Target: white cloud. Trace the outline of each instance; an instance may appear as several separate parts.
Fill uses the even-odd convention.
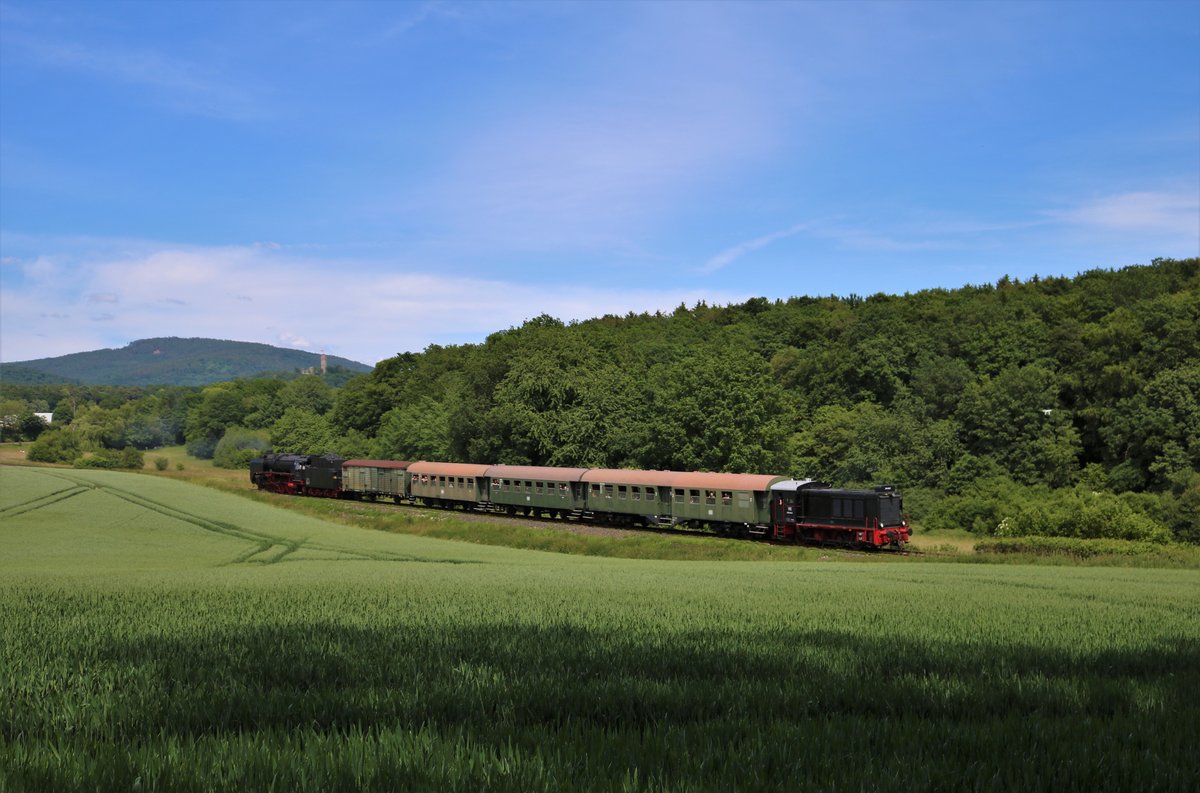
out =
[[[3,289],[0,359],[12,362],[125,344],[132,340],[156,336],[213,337],[319,350],[368,363],[433,344],[470,343],[545,312],[566,321],[611,314],[672,309],[681,303],[739,301],[750,294],[677,289],[651,291],[566,283],[526,285],[503,280],[474,279],[364,260],[328,260],[247,246],[211,248],[164,247],[129,255],[79,256],[60,266],[59,279],[35,281],[27,278],[16,287]],[[93,295],[114,295],[120,290],[120,312],[97,314],[87,310]]]

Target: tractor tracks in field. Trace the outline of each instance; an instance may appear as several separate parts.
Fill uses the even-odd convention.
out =
[[[39,509],[68,499],[86,492],[92,488],[84,485],[74,485],[13,505],[0,509],[0,517],[12,517]]]
[[[310,540],[279,536],[186,511],[120,487],[92,482],[86,479],[57,471],[46,475],[67,482],[68,486],[54,492],[0,510],[0,517],[14,516],[45,507],[86,492],[95,491],[117,498],[140,508],[195,527],[207,532],[226,536],[249,543],[251,547],[224,564],[247,564],[270,565],[285,561],[304,561],[294,555],[301,551],[310,551],[333,556],[337,560],[352,561],[430,562],[435,563],[465,563],[451,559],[433,559],[386,552],[368,552]]]

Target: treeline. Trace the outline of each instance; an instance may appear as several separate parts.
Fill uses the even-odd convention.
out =
[[[335,452],[356,456],[594,467],[773,472],[817,478],[839,485],[893,482],[905,489],[909,511],[927,527],[961,527],[984,533],[1200,540],[1200,259],[1188,259],[1062,278],[1033,279],[895,296],[753,299],[741,305],[680,307],[671,313],[612,316],[566,325],[545,315],[491,336],[483,344],[440,347],[399,355],[334,390],[316,376],[291,381],[243,380],[209,386],[189,394],[180,438],[193,454],[238,460],[260,448]]]

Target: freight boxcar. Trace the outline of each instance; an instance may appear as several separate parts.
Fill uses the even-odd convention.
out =
[[[391,499],[397,503],[408,500],[411,495],[408,479],[407,470],[411,463],[407,461],[353,459],[343,462],[342,486],[344,494],[353,497],[374,500],[382,497]]]

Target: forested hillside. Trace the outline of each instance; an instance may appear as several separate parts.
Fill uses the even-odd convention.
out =
[[[672,313],[612,316],[566,325],[546,315],[492,335],[483,344],[431,348],[390,358],[336,390],[320,378],[238,380],[184,394],[160,391],[116,408],[89,407],[75,421],[106,447],[133,442],[130,428],[152,426],[160,405],[170,406],[171,428],[193,453],[237,465],[261,448],[386,458],[795,474],[839,485],[895,483],[904,490],[910,512],[927,527],[956,527],[1004,535],[1044,534],[1200,540],[1200,258],[1059,278],[1034,279],[894,296],[801,297],[775,302],[760,298],[729,307],[681,306]],[[56,411],[64,392],[30,386],[28,392]]]
[[[928,520],[989,530],[1006,516],[995,502],[1060,503],[1065,514],[1007,514],[1012,532],[1099,509],[1092,521],[1138,522],[1127,513],[1131,499],[1095,504],[1077,502],[1075,485],[1094,491],[1170,494],[1167,502],[1143,499],[1140,511],[1185,532],[1184,504],[1193,516],[1200,506],[1200,259],[1022,282],[1004,278],[996,284],[895,296],[759,299],[728,307],[681,307],[672,314],[609,317],[567,326],[545,316],[492,336],[482,345],[440,348],[383,361],[372,375],[348,383],[330,417],[336,426],[364,433],[377,456],[562,465],[781,472],[816,477],[836,484],[894,482],[907,489]],[[1042,498],[1052,488],[1067,489],[1059,500]]]
[[[315,353],[263,344],[212,339],[167,337],[135,341],[122,348],[90,351],[56,357],[0,365],[0,378],[9,383],[33,384],[50,382],[95,385],[139,386],[150,385],[202,385],[242,377],[252,377],[270,373],[282,373],[320,366],[320,356]],[[352,372],[369,372],[370,366],[329,355],[328,364]]]

